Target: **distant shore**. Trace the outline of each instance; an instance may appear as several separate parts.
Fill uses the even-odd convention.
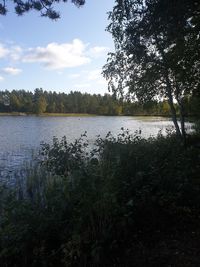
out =
[[[79,113],[44,113],[38,114],[34,113],[16,112],[0,112],[0,116],[33,116],[50,117],[83,117],[100,116],[122,116],[139,117],[163,117],[170,118],[170,116],[167,116],[159,114],[133,114],[135,115],[129,114],[112,115],[106,114],[97,114]]]
[[[0,116],[33,116],[50,117],[85,117],[98,116],[95,114],[79,113],[44,113],[40,114],[32,113],[16,112],[0,112]]]
[[[168,118],[171,119],[171,117],[167,115],[155,114],[133,114],[135,115],[127,114],[113,115],[101,114],[97,114],[79,113],[44,113],[38,114],[34,113],[16,112],[0,112],[0,116],[30,116],[49,117],[86,117],[105,116],[116,116],[118,117],[123,116],[136,117],[140,118],[144,120],[148,120],[148,118],[153,117],[160,117],[168,119]],[[195,122],[196,120],[196,118],[192,116],[190,118],[189,116],[185,118],[187,122],[188,121],[191,122]]]

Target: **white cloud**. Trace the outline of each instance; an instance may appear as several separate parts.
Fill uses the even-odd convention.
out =
[[[104,46],[92,46],[91,44],[85,43],[81,40],[77,38],[70,42],[62,43],[51,42],[45,46],[39,46],[31,48],[25,48],[20,46],[13,42],[9,43],[0,43],[0,59],[2,58],[6,60],[8,65],[11,65],[16,63],[39,63],[47,69],[53,70],[57,70],[57,74],[62,74],[63,69],[83,66],[92,62],[97,58],[101,57],[105,57],[107,52],[109,48]],[[84,77],[84,81],[85,79],[87,84],[89,80],[90,81],[103,81],[100,73],[101,71],[96,70],[90,73],[85,72],[87,77]],[[2,72],[8,74],[15,75],[19,74],[23,70],[15,68],[9,67],[2,69]],[[78,73],[67,76],[71,79],[77,79],[82,76]]]
[[[96,69],[96,70],[89,71],[87,76],[88,80],[97,80],[101,78],[101,70],[100,69]]]
[[[9,50],[8,49],[3,46],[5,45],[0,44],[0,58],[4,58],[5,57],[9,54]]]
[[[10,59],[15,61],[19,61],[21,56],[23,52],[22,48],[19,46],[12,45],[8,44],[5,45],[5,44],[0,43],[0,58],[5,58],[9,60]]]
[[[0,82],[4,80],[4,77],[0,76]]]
[[[58,70],[57,73],[59,75],[63,75],[63,71]]]
[[[52,43],[49,44],[45,47],[38,47],[29,49],[29,50],[28,54],[24,57],[23,61],[26,62],[36,62],[43,63],[46,68],[51,69],[59,69],[77,67],[86,64],[90,62],[90,58],[85,55],[86,46],[82,41],[78,39],[74,39],[71,43],[62,43],[64,44]]]
[[[21,57],[23,52],[22,48],[19,46],[14,46],[10,48],[9,55],[12,60],[16,61],[20,60]]]
[[[101,69],[97,69],[95,70],[89,71],[87,74],[87,79],[90,81],[95,81],[95,83],[102,85],[107,85],[107,83],[105,79],[103,77],[101,73],[102,71]]]
[[[89,88],[91,85],[88,83],[77,83],[79,84],[75,84],[74,87],[79,88]]]
[[[82,82],[78,82],[74,84],[74,88],[77,89],[86,89],[90,91],[92,92],[90,93],[94,93],[92,89],[92,88],[96,88],[94,89],[97,90],[97,88],[101,88],[101,90],[98,92],[102,93],[102,89],[105,89],[107,88],[107,82],[103,77],[101,73],[103,71],[99,68],[100,69],[89,70],[80,72],[80,73],[77,78],[77,80],[79,80]],[[76,74],[74,74],[74,78],[76,78]]]
[[[89,49],[89,54],[91,57],[98,58],[103,56],[106,55],[109,50],[109,48],[104,46],[96,46]]]
[[[69,77],[71,79],[76,79],[80,77],[82,75],[79,73],[73,73],[75,74],[70,74]]]
[[[17,75],[21,73],[23,71],[21,69],[12,67],[5,67],[7,68],[3,68],[2,71],[6,74],[13,75]]]

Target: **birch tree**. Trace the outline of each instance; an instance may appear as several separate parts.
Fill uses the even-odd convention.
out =
[[[112,35],[115,46],[115,51],[109,54],[107,62],[103,69],[103,74],[109,83],[109,89],[116,93],[123,95],[125,91],[142,102],[156,98],[166,98],[169,104],[173,121],[177,135],[185,142],[184,103],[183,99],[186,95],[190,94],[195,90],[199,90],[200,80],[199,70],[200,66],[200,1],[182,0],[171,1],[167,0],[116,0],[114,8],[109,14],[110,25],[106,28]],[[181,126],[179,126],[177,118],[177,113],[174,105],[175,101],[179,107]]]

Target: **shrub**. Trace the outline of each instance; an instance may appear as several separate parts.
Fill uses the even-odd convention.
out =
[[[195,255],[188,254],[187,245],[183,238],[183,233],[192,239],[192,232],[199,233],[198,222],[200,207],[200,163],[200,152],[198,148],[191,146],[185,149],[173,134],[164,137],[160,135],[156,138],[143,139],[137,133],[130,135],[128,131],[124,130],[115,138],[109,132],[105,139],[98,137],[94,146],[88,146],[85,134],[73,143],[67,143],[65,136],[62,140],[54,139],[53,145],[44,144],[42,150],[43,162],[27,176],[27,182],[22,194],[12,190],[2,188],[0,234],[0,258],[1,266],[88,266],[114,266],[170,266],[168,265],[183,266],[183,258],[186,262],[195,261]],[[177,251],[187,256],[178,258],[173,256]],[[194,253],[198,250],[199,241],[194,249]],[[159,257],[155,256],[159,250]]]

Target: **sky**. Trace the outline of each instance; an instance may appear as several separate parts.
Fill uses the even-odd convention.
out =
[[[110,34],[104,30],[109,23],[107,12],[111,11],[114,5],[114,0],[86,0],[86,4],[79,9],[70,2],[61,4],[55,6],[56,10],[60,10],[61,18],[56,21],[43,17],[36,11],[32,11],[20,17],[16,15],[13,6],[8,6],[9,11],[6,16],[0,16],[0,90],[17,90],[22,89],[32,91],[36,88],[43,88],[43,90],[69,93],[71,91],[77,91],[91,93],[103,94],[108,92],[107,83],[101,75],[102,67],[106,62],[107,57],[107,53],[114,50],[113,40]]]

